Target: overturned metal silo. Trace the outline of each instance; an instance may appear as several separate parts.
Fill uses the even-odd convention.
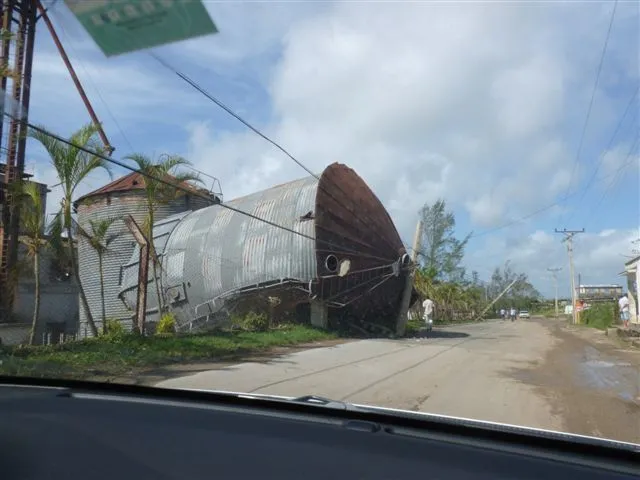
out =
[[[406,278],[406,270],[409,260],[392,220],[377,197],[354,171],[344,165],[335,163],[326,168],[318,180],[313,176],[274,187],[219,205],[173,216],[156,223],[154,229],[154,242],[162,260],[163,287],[170,310],[176,315],[178,330],[189,330],[216,325],[237,310],[248,310],[266,306],[268,298],[277,298],[279,310],[309,315],[313,324],[328,328],[342,321],[376,324],[392,330]],[[138,248],[123,268],[121,298],[130,310],[135,310],[138,268]],[[156,299],[150,294],[147,312],[156,311]]]

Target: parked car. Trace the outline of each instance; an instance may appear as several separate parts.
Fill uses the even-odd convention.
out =
[[[521,310],[519,316],[521,318],[530,318],[530,315],[528,311],[526,310]]]

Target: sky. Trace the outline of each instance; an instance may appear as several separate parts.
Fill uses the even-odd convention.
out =
[[[584,284],[624,283],[620,275],[640,233],[639,85],[640,81],[640,3],[618,1],[596,89],[594,86],[615,2],[237,2],[204,2],[220,33],[107,59],[61,0],[50,9],[50,17],[115,150],[114,159],[132,153],[184,155],[198,169],[219,179],[226,200],[307,175],[305,171],[165,68],[150,52],[185,74],[285,148],[316,173],[336,161],[354,168],[387,207],[404,242],[411,242],[421,206],[442,197],[456,216],[456,233],[460,238],[472,232],[463,265],[484,279],[507,260],[546,296],[554,294],[550,267],[563,267],[559,275],[560,295],[570,294],[567,251],[555,229],[586,229],[574,241],[576,271]],[[29,120],[65,137],[91,120],[44,25],[38,23]],[[40,144],[28,140],[27,168],[38,180],[55,186],[57,179]],[[78,196],[108,183],[107,173],[96,172],[78,189]],[[53,188],[48,200],[49,213],[55,211],[60,199],[59,189]],[[114,177],[127,173],[115,168]]]

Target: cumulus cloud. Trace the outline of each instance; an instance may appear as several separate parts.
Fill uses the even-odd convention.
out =
[[[365,179],[389,210],[403,238],[411,238],[421,204],[443,196],[469,229],[483,231],[517,220],[537,210],[552,219],[571,211],[571,204],[551,205],[587,177],[594,164],[574,161],[578,138],[592,92],[594,76],[612,4],[499,4],[318,2],[283,6],[206,4],[222,33],[159,49],[162,53],[232,107],[256,121],[257,125],[316,173],[335,160],[351,166]],[[105,62],[94,57],[85,63],[120,119],[156,135],[137,134],[144,149],[161,151],[166,138],[176,138],[176,125],[187,137],[175,143],[200,169],[221,179],[226,200],[307,175],[282,153],[220,112],[216,107],[149,63],[135,65],[126,58]],[[611,132],[627,99],[619,93],[638,80],[638,56],[629,39],[637,27],[637,10],[621,2],[617,10],[616,37],[611,39],[605,68],[588,127],[599,140]],[[505,235],[488,236],[470,253],[469,264],[480,269],[490,269],[492,255],[507,255],[537,272],[543,257],[562,261],[557,237],[539,231],[529,222]],[[48,97],[66,74],[61,65],[43,56],[38,75],[51,74],[51,87],[41,87],[40,98]],[[618,147],[604,156],[601,179],[620,165]],[[66,90],[68,98],[50,98],[42,104],[42,116],[62,107],[76,93]],[[598,241],[612,241],[596,235],[584,248],[603,262]],[[588,141],[584,151],[596,160],[603,145]],[[627,235],[617,228],[614,237]],[[84,108],[75,100],[76,113]]]

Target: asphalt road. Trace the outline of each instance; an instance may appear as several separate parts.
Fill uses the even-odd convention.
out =
[[[472,325],[436,329],[431,337],[399,340],[363,340],[322,348],[311,349],[259,362],[247,362],[162,381],[157,386],[172,388],[200,388],[294,396],[314,394],[345,401],[486,420],[611,438],[640,443],[640,353],[622,348],[592,329],[576,332],[551,320],[534,319],[512,322],[498,321]]]

